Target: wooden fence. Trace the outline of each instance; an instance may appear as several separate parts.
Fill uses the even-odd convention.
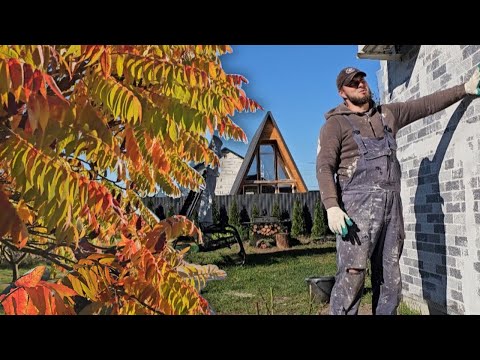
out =
[[[254,203],[259,211],[260,216],[271,216],[272,214],[274,203],[278,202],[281,212],[288,214],[288,218],[292,219],[294,201],[298,198],[305,212],[310,213],[311,218],[313,218],[315,203],[320,200],[320,196],[319,191],[310,191],[306,193],[264,194],[236,195],[223,195],[213,197],[219,211],[223,205],[228,213],[232,200],[236,199],[238,210],[240,212],[245,208],[250,217]],[[144,199],[144,203],[155,211],[161,205],[165,214],[168,214],[169,209],[173,208],[173,213],[178,214],[187,196],[178,198],[162,197],[150,197]]]

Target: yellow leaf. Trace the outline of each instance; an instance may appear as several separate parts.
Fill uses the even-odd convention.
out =
[[[6,61],[4,60],[0,60],[0,100],[3,105],[8,105],[8,93],[10,86],[10,78],[8,66]]]
[[[18,203],[17,208],[17,212],[20,218],[23,222],[28,222],[32,225],[34,217],[34,212],[28,208],[27,204],[25,203],[23,199],[21,199]]]
[[[211,62],[209,62],[209,74],[212,79],[216,79],[216,74],[215,63]]]
[[[177,128],[176,123],[172,122],[170,122],[168,132],[170,137],[174,142],[177,141]]]
[[[65,58],[69,56],[71,54],[75,57],[79,57],[81,54],[81,46],[79,45],[71,45],[67,50],[64,56]]]
[[[124,67],[125,55],[118,54],[116,58],[116,70],[119,77],[122,77],[124,69]]]

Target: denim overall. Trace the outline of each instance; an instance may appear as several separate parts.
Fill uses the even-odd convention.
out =
[[[380,138],[372,138],[362,137],[359,130],[348,117],[344,116],[352,126],[354,139],[360,151],[355,171],[350,178],[339,183],[343,208],[355,225],[348,227],[348,234],[343,238],[337,235],[337,268],[336,281],[330,298],[330,314],[357,314],[364,286],[367,259],[370,259],[373,297],[372,304],[373,314],[395,314],[401,296],[401,279],[399,261],[403,247],[404,233],[402,207],[400,195],[400,184],[401,170],[396,155],[397,145],[390,128],[385,125],[383,114],[381,114],[384,136]]]

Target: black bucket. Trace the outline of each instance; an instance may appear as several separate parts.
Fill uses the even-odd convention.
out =
[[[321,303],[329,303],[330,299],[331,292],[335,282],[335,276],[320,276],[318,277],[310,277],[305,279],[309,287],[310,296],[312,300]]]

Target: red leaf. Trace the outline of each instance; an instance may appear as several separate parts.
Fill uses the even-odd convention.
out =
[[[33,287],[37,286],[37,285],[41,279],[46,267],[43,264],[42,266],[38,266],[35,268],[29,271],[17,280],[14,284],[18,287]]]
[[[55,81],[51,76],[47,74],[43,74],[44,79],[49,86],[52,90],[59,98],[63,100],[68,104],[69,102],[65,98],[58,87]]]
[[[24,82],[24,78],[22,66],[20,62],[16,59],[13,58],[8,60],[8,64],[12,83],[12,87],[16,101],[18,101],[20,95],[21,87],[22,87]]]
[[[26,244],[28,239],[28,232],[24,223],[22,222],[17,213],[15,213],[16,217],[16,218],[12,224],[11,233],[12,241],[19,249],[23,248]]]
[[[36,93],[38,90],[46,99],[46,91],[44,78],[41,71],[37,69],[33,74],[33,83],[32,92]]]
[[[26,98],[27,103],[33,88],[33,71],[31,65],[27,64],[23,64],[24,76],[24,91]]]
[[[110,76],[111,72],[111,57],[109,49],[111,48],[106,48],[104,52],[102,54],[100,59],[102,71],[103,71],[105,78],[107,78]]]

